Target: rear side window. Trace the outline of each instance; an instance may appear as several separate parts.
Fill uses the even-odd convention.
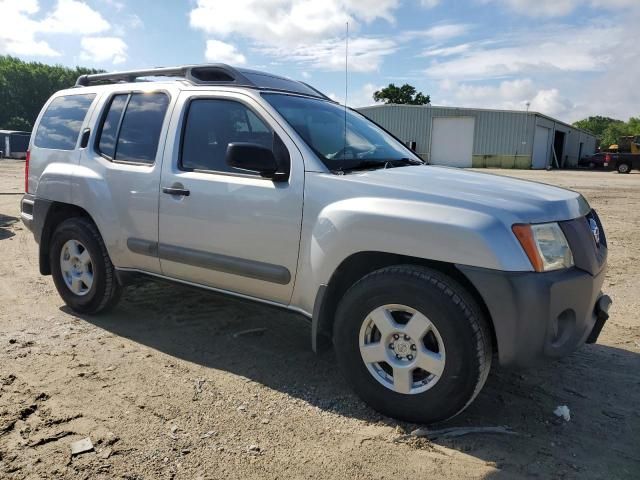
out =
[[[162,126],[170,98],[165,93],[132,93],[115,95],[111,100],[109,106],[102,123],[97,145],[100,153],[111,160],[147,164],[153,164],[157,153],[159,139]]]
[[[36,147],[49,149],[68,150],[74,150],[76,145],[81,128],[89,108],[95,97],[95,94],[81,94],[79,95],[71,95],[58,97],[52,101],[45,112],[42,117],[36,133],[34,143]]]
[[[226,154],[228,143],[243,142],[258,144],[268,148],[274,148],[274,135],[268,126],[243,104],[235,101],[212,99],[195,99],[190,103],[183,135],[181,159],[181,168],[188,170],[210,170],[208,171],[247,173],[230,167],[226,162]]]

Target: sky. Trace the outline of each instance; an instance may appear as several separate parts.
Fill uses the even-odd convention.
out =
[[[341,103],[345,101],[345,43],[347,22],[349,26],[347,104],[355,107],[373,104],[372,93],[390,83],[398,85],[409,83],[430,97],[434,105],[522,110],[527,108],[571,122],[594,114],[623,119],[640,115],[640,46],[637,33],[640,22],[640,0],[109,0],[0,0],[0,52],[24,59],[71,66],[93,67],[113,71],[147,67],[216,62],[258,69],[308,82]]]

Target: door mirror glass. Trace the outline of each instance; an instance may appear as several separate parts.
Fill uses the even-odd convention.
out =
[[[261,145],[257,144],[236,142],[237,143],[229,143],[227,148],[226,157],[227,164],[231,167],[257,173],[264,177],[277,179],[278,164],[272,150]]]

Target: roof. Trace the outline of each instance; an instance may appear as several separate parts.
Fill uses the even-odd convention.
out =
[[[188,65],[173,67],[162,67],[107,73],[90,74],[79,76],[76,82],[76,87],[80,87],[127,82],[136,82],[149,77],[169,77],[178,78],[190,85],[203,86],[203,85],[230,86],[262,90],[281,91],[321,98],[329,100],[327,96],[308,84],[268,73],[244,68],[235,68],[225,64],[218,63],[216,64]]]
[[[357,107],[358,111],[363,110],[388,107],[425,108],[432,108],[448,110],[471,110],[481,112],[512,113],[525,115],[525,114],[537,116],[544,118],[572,129],[596,137],[593,133],[547,115],[534,111],[499,109],[476,108],[472,107],[462,107],[440,106],[430,104],[424,105],[392,104],[379,104],[363,107]]]

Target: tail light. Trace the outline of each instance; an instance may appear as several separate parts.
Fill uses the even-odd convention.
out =
[[[609,163],[611,160],[611,155],[609,154],[605,154],[604,161],[605,159],[605,162]]]
[[[28,189],[29,175],[30,154],[30,150],[27,150],[26,154],[25,169],[25,193],[29,193]]]

